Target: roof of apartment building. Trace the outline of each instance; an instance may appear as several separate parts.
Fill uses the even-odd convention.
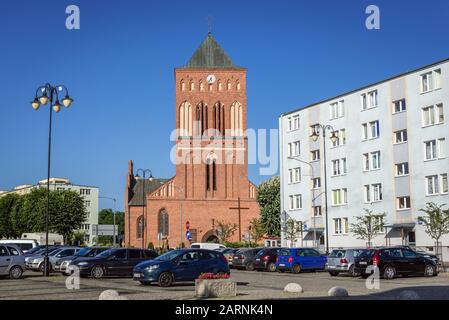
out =
[[[129,202],[130,207],[131,206],[142,206],[144,202],[143,201],[143,195],[142,197],[143,189],[142,191],[143,185],[143,180],[139,179],[140,180],[136,180],[136,182],[133,188],[133,195]],[[145,181],[145,195],[155,190],[169,180],[170,179],[157,179],[155,178],[151,180],[147,179]]]
[[[312,107],[335,100],[340,98],[354,93],[360,91],[367,89],[371,87],[379,85],[383,83],[397,79],[408,75],[414,73],[430,68],[443,63],[449,62],[449,58],[447,58],[442,60],[408,71],[388,78],[374,83],[369,84],[347,92],[319,101],[293,110],[288,112],[282,113],[279,117],[281,118],[287,115]]]

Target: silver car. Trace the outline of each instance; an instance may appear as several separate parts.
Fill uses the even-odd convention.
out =
[[[18,279],[22,277],[24,270],[26,270],[25,259],[22,252],[19,247],[15,245],[6,244],[4,245],[0,245],[0,276],[7,275],[12,279]]]
[[[354,260],[353,259],[368,249],[361,249],[353,248],[351,249],[335,249],[329,254],[326,265],[325,269],[328,271],[331,276],[336,276],[341,273],[347,273],[351,276],[355,276],[359,275],[355,271]]]
[[[50,271],[52,271],[57,260],[65,257],[72,256],[76,253],[82,249],[79,247],[59,247],[59,248],[49,253]],[[44,270],[44,255],[40,255],[42,256],[37,256],[27,260],[27,268],[34,271],[38,271],[43,272]]]

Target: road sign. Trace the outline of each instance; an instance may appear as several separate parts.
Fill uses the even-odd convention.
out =
[[[114,234],[114,225],[101,225],[93,224],[92,227],[92,234],[98,236],[113,236]],[[117,235],[118,226],[116,224],[115,226],[115,230],[116,230],[115,234]]]
[[[187,230],[186,233],[186,240],[190,241],[191,237],[191,234],[189,230]]]

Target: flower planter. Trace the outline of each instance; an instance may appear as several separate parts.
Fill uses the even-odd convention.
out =
[[[236,288],[236,282],[230,279],[195,279],[195,292],[197,297],[206,298],[215,298],[228,297],[232,297],[237,295]]]

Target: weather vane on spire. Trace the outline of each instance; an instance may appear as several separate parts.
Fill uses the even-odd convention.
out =
[[[210,16],[207,16],[206,21],[207,19],[208,29],[208,33],[211,33],[212,31],[212,26],[213,20],[212,16],[208,15]]]

